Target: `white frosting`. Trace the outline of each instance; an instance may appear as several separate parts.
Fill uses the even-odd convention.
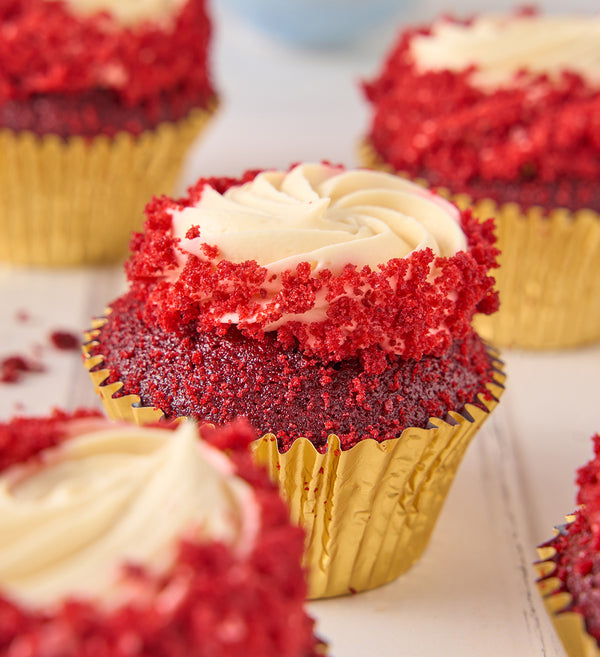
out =
[[[551,77],[559,76],[564,69],[577,73],[591,82],[600,83],[600,16],[581,16],[538,15],[534,16],[484,16],[477,18],[469,25],[462,25],[447,21],[439,21],[433,26],[431,36],[421,35],[414,37],[411,43],[411,52],[419,70],[442,70],[461,71],[473,66],[478,67],[472,78],[472,82],[483,88],[510,84],[516,73],[525,69],[535,74],[547,74]]]
[[[201,244],[206,243],[219,247],[219,258],[240,263],[251,259],[274,273],[295,269],[300,262],[310,262],[314,272],[326,268],[337,274],[350,262],[360,268],[367,264],[373,269],[393,258],[401,258],[418,249],[429,247],[439,256],[450,256],[466,248],[466,238],[459,224],[459,212],[454,206],[418,185],[391,174],[366,170],[342,170],[320,164],[301,164],[288,172],[270,171],[262,173],[249,183],[228,189],[223,195],[206,186],[197,205],[173,213],[173,234],[180,238],[182,250],[202,257]],[[200,238],[185,239],[188,228],[199,226]]]
[[[182,7],[186,0],[63,0],[73,12],[83,15],[89,15],[99,12],[110,12],[121,24],[130,25],[146,21],[158,22],[169,19]]]
[[[41,463],[12,467],[0,476],[0,590],[22,603],[34,607],[56,603],[66,597],[83,597],[111,605],[120,602],[127,593],[119,578],[122,566],[127,563],[139,564],[152,572],[164,572],[173,562],[178,541],[182,538],[221,540],[243,553],[251,546],[258,527],[258,511],[250,486],[234,474],[230,461],[220,452],[199,439],[194,423],[186,422],[174,432],[159,429],[113,428],[82,435],[44,453]]]

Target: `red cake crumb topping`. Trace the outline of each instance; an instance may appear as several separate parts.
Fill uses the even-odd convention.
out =
[[[49,337],[52,344],[55,348],[62,350],[78,350],[81,345],[81,340],[78,335],[68,331],[60,330],[56,330],[51,332]]]
[[[554,558],[558,567],[552,575],[560,579],[565,590],[571,594],[573,598],[570,608],[584,617],[588,632],[600,642],[600,434],[592,436],[594,443],[594,458],[578,471],[577,482],[579,489],[576,502],[582,506],[576,511],[574,521],[567,526],[548,544],[556,549],[557,553]]]
[[[125,567],[126,576],[144,595],[130,603],[111,610],[101,609],[86,600],[66,600],[55,609],[34,612],[0,596],[0,653],[15,655],[77,657],[124,657],[128,655],[146,655],[150,657],[180,657],[186,653],[200,657],[317,657],[318,642],[313,635],[313,622],[303,609],[306,588],[300,565],[303,548],[303,532],[290,524],[288,511],[265,471],[254,466],[247,445],[255,436],[247,426],[239,423],[234,426],[203,433],[204,438],[220,449],[225,449],[234,464],[237,474],[251,485],[261,514],[261,529],[249,554],[242,559],[226,545],[218,542],[195,543],[181,540],[175,564],[169,572],[159,576],[138,567]],[[28,458],[34,453],[67,437],[60,429],[68,426],[69,416],[60,414],[47,420],[22,418],[0,426],[0,456],[3,468]],[[21,449],[24,436],[29,448]]]
[[[324,295],[328,304],[327,319],[315,322],[286,321],[276,332],[278,342],[286,349],[298,344],[304,353],[326,362],[358,357],[366,371],[377,374],[385,367],[385,352],[416,359],[426,354],[441,355],[453,341],[470,335],[472,315],[476,312],[491,313],[497,309],[498,301],[488,269],[497,266],[492,221],[479,222],[467,211],[461,213],[461,222],[468,241],[468,250],[446,258],[436,257],[430,249],[415,251],[406,258],[392,259],[374,271],[367,267],[359,269],[350,263],[337,275],[325,269],[313,275],[309,263],[300,263],[296,269],[275,276],[253,261],[235,263],[219,259],[215,247],[205,247],[203,259],[185,252],[185,265],[181,269],[178,258],[183,256],[171,231],[171,211],[189,207],[200,197],[206,184],[220,191],[252,179],[258,173],[252,170],[239,179],[201,179],[185,199],[155,199],[146,207],[145,233],[134,236],[131,244],[132,256],[126,268],[132,292],[145,302],[144,319],[150,325],[159,325],[164,331],[177,333],[182,326],[196,321],[198,331],[227,331],[230,312],[238,315],[237,327],[244,336],[261,341],[271,325],[289,313],[305,313],[313,307],[318,294]],[[274,296],[267,300],[266,283],[279,289]]]
[[[500,203],[515,201],[526,207],[538,205],[548,209],[559,206],[574,210],[588,207],[600,212],[600,193],[597,182],[600,177],[600,91],[577,74],[565,71],[558,81],[544,76],[522,77],[518,86],[503,86],[491,91],[481,90],[471,83],[474,67],[463,72],[439,71],[418,72],[410,51],[411,40],[417,35],[432,33],[429,28],[405,31],[390,51],[378,76],[364,85],[364,91],[373,108],[373,116],[368,138],[382,161],[412,177],[423,177],[433,186],[447,187],[454,193],[468,193],[474,198],[491,198]]]
[[[493,378],[493,364],[479,338],[471,331],[464,339],[456,339],[443,355],[404,360],[391,356],[383,357],[384,369],[376,374],[367,372],[357,358],[325,363],[304,354],[297,348],[284,347],[271,332],[259,340],[246,337],[233,326],[227,332],[199,330],[195,322],[180,326],[176,334],[146,323],[143,304],[132,293],[116,299],[89,355],[101,354],[105,360],[97,368],[111,371],[105,384],[119,381],[124,384],[119,394],[139,394],[143,405],[161,408],[168,417],[191,416],[202,422],[221,424],[240,416],[245,416],[261,434],[275,433],[281,451],[287,450],[298,436],[308,437],[319,450],[324,450],[329,434],[338,434],[343,449],[348,449],[361,440],[372,438],[379,441],[398,437],[405,427],[426,427],[431,416],[446,419],[449,410],[461,412],[467,402],[477,403],[477,394],[485,392],[485,385]]]
[[[0,359],[0,383],[16,383],[21,379],[24,373],[31,372],[41,372],[45,369],[42,364],[20,355],[12,355]]]
[[[176,120],[186,115],[192,107],[205,107],[214,94],[207,66],[207,54],[211,31],[204,0],[188,0],[171,21],[150,22],[124,27],[106,12],[84,17],[72,14],[64,2],[43,0],[10,0],[0,5],[0,125],[14,130],[27,129],[64,134],[113,134],[118,130],[126,129],[137,134],[148,125],[155,126],[162,120]]]

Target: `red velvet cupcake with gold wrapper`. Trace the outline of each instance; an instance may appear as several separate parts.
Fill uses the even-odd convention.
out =
[[[403,32],[392,47],[378,75],[365,85],[366,96],[372,106],[372,121],[362,149],[363,163],[418,179],[452,197],[462,207],[470,206],[478,217],[496,216],[500,268],[496,274],[502,309],[495,315],[477,318],[475,325],[482,336],[498,344],[537,348],[559,348],[600,340],[600,195],[597,184],[600,177],[600,17],[546,16],[527,11],[508,16],[478,16],[469,20],[441,19],[426,27]]]
[[[156,199],[148,205],[145,232],[135,237],[127,270],[130,291],[115,300],[86,345],[87,367],[110,416],[142,423],[166,417],[192,416],[201,422],[220,424],[244,415],[263,437],[254,446],[257,458],[268,465],[292,509],[292,517],[307,529],[306,563],[310,570],[309,593],[312,597],[329,596],[365,589],[390,581],[415,562],[425,547],[458,464],[472,435],[496,403],[502,378],[496,360],[470,327],[474,312],[492,312],[498,303],[488,271],[496,262],[491,228],[437,195],[393,175],[321,164],[299,164],[286,171],[249,172],[240,179],[202,179],[183,200]]]
[[[558,528],[556,537],[537,548],[541,561],[535,564],[539,576],[538,587],[557,631],[569,657],[598,657],[600,653],[600,589],[599,585],[600,559],[600,435],[594,435],[593,439],[595,457],[578,471],[577,482],[579,489],[576,500],[580,506],[573,516],[568,517],[568,523]]]
[[[16,263],[43,265],[70,265],[111,261],[125,256],[131,232],[142,227],[143,208],[153,193],[172,193],[185,153],[214,110],[215,100],[208,60],[211,31],[205,0],[146,0],[134,3],[115,0],[9,0],[0,4],[0,260]]]
[[[0,546],[0,651],[4,655],[58,655],[62,657],[177,656],[190,653],[199,657],[316,657],[324,647],[313,635],[313,622],[303,610],[306,586],[301,566],[302,530],[290,524],[288,511],[265,471],[254,466],[248,446],[255,434],[243,423],[216,430],[205,427],[200,438],[195,422],[147,427],[112,423],[90,412],[78,411],[68,415],[59,411],[46,418],[16,418],[0,425],[0,515],[2,527]]]

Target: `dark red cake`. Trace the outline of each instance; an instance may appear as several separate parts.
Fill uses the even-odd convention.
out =
[[[600,481],[600,435],[596,434],[591,438],[594,442],[594,459],[578,470],[577,483],[579,487],[576,501],[580,506],[575,513],[573,521],[561,529],[555,538],[543,546],[553,548],[557,551],[552,560],[557,566],[549,575],[558,578],[563,586],[558,590],[567,592],[573,597],[568,609],[584,617],[587,631],[600,643]]]
[[[191,416],[203,422],[223,423],[245,415],[261,434],[273,432],[284,450],[300,435],[308,438],[320,449],[325,447],[328,435],[337,434],[345,450],[365,438],[380,440],[398,437],[406,427],[426,427],[431,417],[447,418],[449,411],[462,411],[466,403],[474,403],[494,376],[494,361],[470,325],[474,312],[493,312],[498,303],[488,271],[495,263],[492,227],[451,206],[466,236],[467,249],[446,257],[436,256],[430,248],[414,250],[405,257],[394,258],[375,267],[358,267],[350,261],[336,271],[300,262],[294,269],[276,273],[255,261],[233,262],[220,258],[218,247],[204,242],[197,226],[186,231],[185,244],[172,231],[173,214],[195,208],[208,188],[219,194],[254,180],[257,172],[249,172],[239,180],[202,178],[183,200],[155,199],[148,205],[145,232],[132,239],[133,256],[127,265],[130,290],[111,304],[111,310],[87,354],[102,357],[96,369],[110,372],[105,384],[123,382],[119,395],[139,394],[142,405],[159,407],[168,417]],[[322,299],[326,299],[324,314],[313,321],[301,321],[313,313]],[[322,165],[325,177],[345,173],[344,168]],[[447,203],[418,188],[432,203]],[[199,256],[184,250],[197,246]]]
[[[106,2],[106,10],[93,12],[83,6],[79,8],[76,0],[9,0],[0,4],[0,126],[17,132],[27,130],[39,135],[56,134],[65,137],[76,135],[93,136],[100,134],[112,136],[122,130],[136,135],[163,122],[179,121],[195,108],[207,108],[215,97],[208,66],[208,53],[211,31],[205,0],[187,0],[182,3],[173,3],[169,14],[124,21],[111,12],[111,2]]]
[[[582,32],[583,53],[571,47],[571,43],[556,33],[554,24],[547,26],[535,12],[526,11],[504,18],[493,17],[499,26],[498,35],[515,21],[524,19],[531,24],[531,50],[527,48],[527,33],[513,52],[513,44],[507,45],[506,63],[501,59],[504,46],[493,40],[498,34],[483,33],[480,40],[464,46],[471,56],[462,66],[453,64],[456,54],[464,45],[458,37],[443,44],[446,55],[433,65],[420,62],[415,44],[439,40],[438,33],[448,24],[464,28],[464,33],[478,31],[486,16],[463,21],[445,18],[423,28],[407,30],[399,35],[377,76],[364,85],[365,94],[372,107],[372,120],[366,140],[379,161],[414,178],[423,177],[430,185],[446,187],[453,193],[466,193],[474,199],[488,198],[500,203],[517,202],[524,208],[540,205],[547,210],[558,207],[600,210],[600,192],[597,184],[600,174],[600,80],[583,72],[578,65],[588,60],[592,71],[599,52],[597,34],[586,47]],[[500,81],[482,84],[478,75],[487,72],[485,55],[497,52],[489,67],[514,66]],[[566,64],[556,72],[543,59],[553,63],[564,47]],[[585,26],[592,18],[580,17],[580,25]]]
[[[157,572],[135,563],[124,563],[122,577],[135,594],[124,602],[110,604],[83,597],[66,597],[45,608],[31,606],[7,595],[0,580],[0,652],[5,655],[80,657],[124,657],[145,656],[178,657],[186,653],[204,657],[316,657],[324,647],[313,637],[313,622],[303,610],[306,587],[300,563],[304,532],[290,524],[287,510],[265,472],[251,462],[248,444],[256,436],[243,424],[239,423],[220,430],[205,429],[201,436],[210,446],[226,453],[233,472],[252,493],[259,520],[252,543],[242,553],[220,540],[179,538],[175,560],[166,572]],[[29,467],[28,476],[55,462],[63,446],[83,436],[88,439],[98,435],[141,430],[110,423],[93,412],[77,411],[72,414],[57,412],[46,418],[16,418],[0,425],[0,469],[18,488],[24,479],[12,467]],[[175,427],[164,424],[150,429],[167,431]],[[20,493],[14,492],[17,505]],[[149,440],[145,433],[139,438]]]

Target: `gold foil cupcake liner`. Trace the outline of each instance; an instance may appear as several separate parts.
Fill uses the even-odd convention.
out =
[[[127,253],[131,232],[142,228],[143,209],[152,196],[172,192],[185,154],[195,137],[203,129],[216,107],[215,102],[210,108],[194,110],[185,118],[177,122],[162,124],[137,136],[122,131],[112,138],[102,135],[91,139],[77,136],[64,140],[56,135],[38,136],[30,132],[14,132],[6,129],[0,130],[0,261],[16,264],[48,266],[67,266],[108,262],[123,258]]]
[[[546,349],[578,346],[600,340],[600,215],[590,210],[574,212],[558,208],[546,214],[537,206],[524,211],[516,202],[499,205],[489,199],[473,202],[468,195],[453,195],[447,190],[439,190],[462,208],[471,207],[475,216],[484,219],[495,216],[498,244],[501,253],[498,259],[500,267],[493,272],[500,297],[500,311],[489,316],[475,315],[474,327],[483,338],[496,345]],[[391,167],[383,164],[370,144],[364,142],[359,153],[363,163],[367,166],[392,172]]]
[[[479,395],[478,405],[468,404],[462,414],[451,412],[449,421],[432,418],[428,429],[406,428],[399,437],[378,443],[370,438],[343,452],[337,435],[329,436],[326,452],[320,454],[306,438],[298,438],[287,452],[279,453],[275,435],[267,434],[253,444],[256,460],[265,465],[290,507],[292,520],[304,527],[306,534],[304,562],[308,572],[309,597],[313,599],[347,594],[377,587],[393,580],[413,565],[425,550],[453,479],[467,447],[474,435],[496,405],[503,390],[504,374],[497,368],[493,382],[488,385],[489,395]],[[123,385],[117,382],[104,385],[110,371],[102,368],[102,355],[89,356],[98,330],[92,330],[84,347],[85,364],[109,417],[141,424],[158,421],[162,416],[162,410],[142,406],[136,395],[116,396]],[[96,329],[107,320],[97,320]]]
[[[570,610],[572,599],[571,595],[562,588],[561,581],[553,575],[556,569],[556,564],[553,559],[557,552],[549,543],[537,548],[540,561],[534,564],[535,571],[538,578],[536,584],[549,616],[560,639],[569,657],[600,657],[600,648],[596,639],[587,632],[583,615]],[[566,521],[571,521],[573,517],[568,517]]]

